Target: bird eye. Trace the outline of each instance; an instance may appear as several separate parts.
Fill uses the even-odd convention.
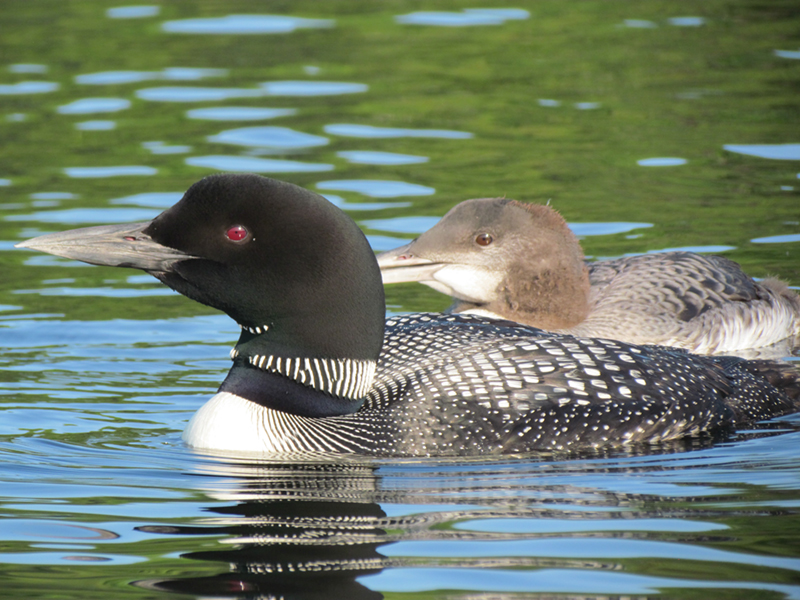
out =
[[[485,233],[481,233],[476,236],[475,241],[478,245],[483,246],[488,246],[493,242],[493,238],[491,234]]]
[[[236,225],[231,227],[227,230],[226,235],[229,240],[236,242],[240,242],[246,239],[249,235],[248,230],[244,227],[240,225]]]

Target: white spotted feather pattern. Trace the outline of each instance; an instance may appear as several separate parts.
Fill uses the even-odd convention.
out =
[[[791,410],[793,405],[771,385],[740,368],[736,359],[693,356],[679,350],[633,346],[616,341],[565,336],[522,326],[497,327],[492,321],[465,315],[415,314],[388,319],[383,350],[363,406],[353,414],[321,418],[294,416],[245,401],[257,421],[257,447],[263,452],[297,453],[322,452],[401,456],[432,456],[489,454],[662,442],[718,430]],[[220,414],[206,417],[219,425]],[[242,419],[237,417],[235,427],[242,429]]]

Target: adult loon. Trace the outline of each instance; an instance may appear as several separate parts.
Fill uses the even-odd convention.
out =
[[[435,226],[410,243],[378,256],[385,284],[416,280],[455,298],[451,312],[464,312],[507,319],[553,331],[593,337],[608,337],[636,344],[656,344],[677,347],[701,354],[741,353],[775,358],[789,355],[800,334],[800,297],[779,280],[753,281],[737,264],[725,258],[685,252],[668,252],[586,263],[578,240],[561,216],[549,206],[522,203],[504,198],[486,198],[465,201],[452,208]]]
[[[215,396],[192,418],[183,436],[191,447],[237,453],[352,453],[389,456],[473,455],[664,441],[716,431],[796,410],[793,400],[761,376],[766,372],[792,387],[797,376],[740,359],[716,359],[610,341],[549,333],[519,324],[458,315],[422,314],[385,318],[383,286],[374,253],[356,223],[321,196],[291,184],[254,175],[210,175],[191,187],[178,203],[147,223],[93,227],[42,236],[17,245],[95,264],[141,268],[188,297],[228,313],[242,328],[232,355],[233,366]]]

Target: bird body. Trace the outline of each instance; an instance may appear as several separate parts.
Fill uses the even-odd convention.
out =
[[[772,279],[756,282],[742,271],[738,264],[723,257],[684,252],[666,252],[586,263],[580,244],[561,216],[549,206],[525,204],[505,198],[468,200],[454,207],[440,222],[413,242],[379,256],[384,282],[418,281],[454,297],[452,312],[462,312],[512,320],[549,330],[583,336],[606,337],[636,344],[656,344],[682,348],[701,354],[742,353],[746,356],[782,357],[788,355],[800,337],[800,297],[783,283]]]
[[[718,432],[795,410],[795,401],[761,375],[766,367],[743,360],[699,357],[682,352],[547,332],[521,324],[466,315],[429,314],[403,315],[384,320],[385,307],[379,267],[366,238],[350,218],[319,195],[290,184],[254,175],[214,175],[194,184],[177,204],[148,223],[96,227],[45,235],[18,245],[95,264],[141,268],[186,296],[226,312],[242,327],[239,339],[231,354],[233,365],[218,392],[191,420],[183,436],[189,446],[206,450],[260,455],[314,453],[384,456],[465,456],[657,442]],[[797,382],[787,376],[786,389]]]

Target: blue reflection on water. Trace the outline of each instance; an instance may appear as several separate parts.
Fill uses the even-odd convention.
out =
[[[193,147],[186,145],[168,145],[161,141],[152,141],[150,142],[143,142],[142,147],[146,148],[153,154],[163,155],[166,154],[183,154],[191,151]]]
[[[690,589],[696,588],[773,590],[790,598],[800,598],[795,586],[760,582],[704,580],[647,576],[620,572],[607,572],[596,570],[538,568],[534,570],[520,570],[485,568],[409,567],[411,568],[385,570],[378,574],[359,577],[358,581],[371,589],[386,592],[415,592],[435,590],[462,590],[481,591],[483,596],[489,593],[512,592],[529,593],[531,589],[541,593],[585,593],[594,597],[598,594],[629,595],[660,594],[663,588]]]
[[[253,120],[262,120],[271,119],[284,116],[290,116],[296,114],[296,109],[278,108],[246,107],[209,107],[205,108],[188,110],[186,114],[188,118],[195,119],[222,121]]]
[[[260,87],[269,95],[276,96],[316,96],[349,94],[366,92],[369,86],[365,84],[345,82],[321,81],[275,81],[262,83]]]
[[[323,163],[308,163],[297,161],[287,160],[267,159],[255,157],[228,155],[210,155],[186,158],[185,163],[192,166],[211,168],[222,171],[266,173],[309,172],[319,172],[330,171],[334,169],[334,165]]]
[[[36,73],[40,74],[45,73],[49,70],[47,65],[40,64],[22,63],[24,64],[13,64],[8,66],[8,71],[15,73]]]
[[[617,519],[592,519],[572,520],[552,518],[524,519],[516,519],[497,518],[493,519],[475,519],[455,524],[454,527],[459,530],[504,533],[545,533],[591,531],[657,531],[680,532],[699,532],[731,529],[728,525],[708,522],[694,521],[673,518]]]
[[[30,214],[10,215],[3,217],[8,221],[34,221],[44,223],[76,224],[83,223],[119,223],[150,220],[155,216],[154,211],[130,208],[75,208],[52,211],[42,211]]]
[[[270,34],[287,33],[304,28],[327,28],[335,26],[335,21],[328,19],[311,19],[281,15],[231,15],[215,18],[202,18],[167,21],[162,24],[162,29],[167,32],[174,33],[197,34]]]
[[[785,243],[800,242],[800,234],[788,234],[786,235],[781,235],[757,238],[749,240],[753,243],[759,243],[763,244],[774,243]]]
[[[127,19],[142,18],[159,15],[160,10],[160,6],[154,5],[138,5],[134,6],[124,6],[111,8],[106,11],[106,16],[113,19]]]
[[[283,127],[265,126],[262,127],[250,127],[225,130],[216,135],[206,138],[212,142],[247,146],[286,149],[310,148],[329,144],[328,138],[306,133]]]
[[[614,234],[625,233],[637,229],[654,227],[652,223],[608,222],[598,222],[596,223],[568,223],[569,228],[579,237],[588,236],[610,235]]]
[[[78,197],[77,195],[69,192],[38,192],[36,193],[32,193],[29,197],[36,200],[61,200],[72,199]]]
[[[316,183],[316,188],[324,190],[349,191],[358,192],[371,197],[387,198],[392,197],[430,195],[435,193],[435,189],[430,187],[399,181],[373,180],[330,180]]]
[[[647,20],[637,19],[625,19],[623,23],[625,27],[634,28],[646,29],[653,28],[657,28],[658,26],[655,22]]]
[[[382,231],[398,233],[418,234],[426,231],[435,225],[440,220],[439,217],[413,216],[360,221],[365,226],[371,229]],[[407,240],[401,240],[395,247],[407,242]]]
[[[57,111],[62,114],[85,114],[109,112],[117,112],[129,108],[131,104],[130,100],[119,98],[83,98],[58,107]]]
[[[340,209],[350,211],[366,211],[381,210],[389,208],[402,208],[411,206],[411,202],[375,202],[353,203],[349,203],[339,196],[330,194],[322,194],[325,198]]]
[[[27,81],[14,84],[0,84],[0,95],[14,95],[35,94],[48,93],[59,89],[60,84],[54,82],[36,81]]]
[[[89,167],[70,167],[62,169],[66,175],[73,178],[101,178],[121,176],[147,176],[154,175],[158,172],[155,168],[147,166],[132,165],[130,166]]]
[[[724,145],[723,148],[730,152],[763,158],[777,160],[800,160],[800,143],[788,143],[786,144],[760,144],[746,145],[732,144]]]
[[[135,95],[142,100],[165,102],[194,102],[221,101],[234,98],[259,97],[264,95],[264,90],[244,88],[216,88],[187,86],[183,87],[165,87],[144,88],[136,91]]]
[[[106,131],[116,129],[116,122],[108,120],[91,120],[89,121],[80,122],[75,124],[76,129],[84,131]]]
[[[422,129],[380,127],[356,124],[332,124],[324,126],[324,131],[329,134],[349,137],[372,138],[399,138],[403,137],[428,138],[467,139],[472,138],[474,134],[467,132],[450,130]]]
[[[153,192],[149,193],[142,193],[113,199],[109,200],[109,204],[116,205],[128,205],[157,208],[168,208],[174,204],[182,198],[184,192]]]
[[[465,9],[461,12],[433,11],[422,11],[396,16],[395,21],[402,24],[422,25],[454,27],[493,25],[499,25],[508,20],[522,20],[530,18],[530,14],[527,10],[510,8],[506,9]]]
[[[706,21],[703,17],[686,16],[684,17],[673,17],[668,19],[668,23],[674,26],[685,27],[699,27],[705,25]]]
[[[223,76],[229,73],[227,69],[179,68],[167,68],[162,71],[109,71],[78,75],[74,79],[76,83],[87,85],[113,85],[131,83],[152,80],[167,80],[190,81],[211,77]]]
[[[428,157],[387,152],[371,151],[341,151],[336,154],[352,163],[361,164],[386,165],[392,165],[415,164],[428,162]]]
[[[677,157],[654,157],[650,158],[637,160],[637,164],[640,166],[650,167],[673,166],[685,165],[688,161],[686,159]]]

